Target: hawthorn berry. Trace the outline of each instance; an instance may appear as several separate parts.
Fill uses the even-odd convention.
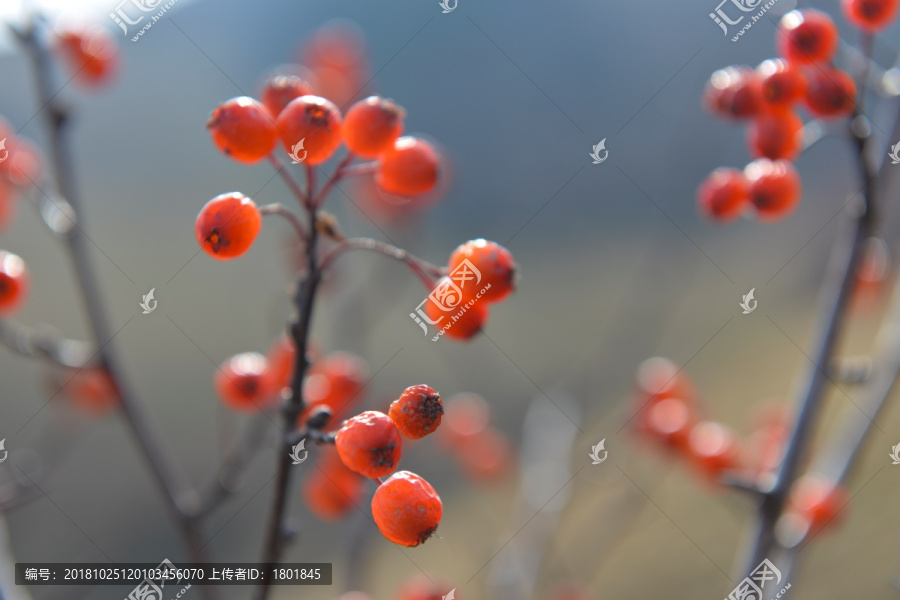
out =
[[[435,327],[442,331],[444,336],[461,341],[469,340],[479,333],[486,326],[489,316],[488,304],[475,302],[472,306],[465,307],[461,304],[449,312],[445,311],[433,301],[429,299],[425,304],[424,310],[429,319],[436,322]],[[450,325],[447,329],[443,328]]]
[[[812,113],[821,117],[845,117],[851,115],[856,105],[857,87],[852,77],[844,71],[834,68],[829,68],[822,70],[818,70],[810,77],[805,97],[807,106]]]
[[[728,222],[737,219],[749,205],[749,185],[743,173],[735,169],[721,167],[715,170],[702,182],[697,191],[697,201],[700,212],[706,217],[717,221]]]
[[[326,521],[335,521],[347,516],[353,509],[358,507],[362,501],[365,485],[365,478],[347,468],[341,461],[334,449],[325,447],[318,468],[312,471],[302,483],[301,490],[306,505],[315,516]]]
[[[440,424],[444,410],[439,393],[429,386],[422,384],[409,387],[402,393],[398,399],[391,403],[388,414],[403,435],[411,439],[419,439],[435,431]]]
[[[707,110],[724,118],[739,119],[747,118],[758,114],[763,107],[763,97],[760,79],[753,70],[745,66],[731,66],[714,72],[711,76],[703,95],[703,105]]]
[[[366,411],[346,421],[337,433],[335,439],[335,445],[342,461],[351,470],[371,478],[381,477],[389,474],[394,470],[402,455],[402,443],[398,428],[386,414],[376,411]]]
[[[770,59],[763,62],[757,67],[756,71],[761,83],[762,98],[766,107],[770,109],[784,109],[803,98],[806,85],[806,78],[801,68],[792,62],[784,59]]]
[[[808,474],[800,478],[793,484],[789,496],[789,502],[790,508],[801,516],[808,524],[810,530],[818,530],[834,521],[847,501],[847,493],[833,482],[820,475]]]
[[[303,148],[306,152],[305,163],[311,165],[317,165],[326,161],[334,154],[341,142],[341,133],[342,119],[339,109],[329,100],[315,95],[306,95],[293,100],[284,107],[277,119],[277,128],[284,148],[289,152],[302,140],[304,143]]]
[[[307,81],[296,75],[278,75],[268,79],[263,86],[261,97],[261,101],[273,119],[276,119],[288,103],[299,97],[312,94],[313,90]]]
[[[362,392],[368,379],[369,369],[365,360],[353,354],[344,352],[337,352],[328,355],[313,364],[309,370],[303,386],[303,397],[307,407],[300,418],[304,421],[312,411],[321,407],[327,407],[332,414],[331,422],[340,422],[347,410],[362,398]]]
[[[374,158],[390,147],[402,132],[405,111],[391,100],[382,98],[378,96],[371,96],[354,104],[345,115],[343,126],[343,140],[349,150],[360,157],[369,159]]]
[[[659,401],[666,398],[678,398],[691,403],[696,399],[696,392],[689,376],[671,360],[663,357],[651,357],[642,362],[637,371],[636,382],[640,404]]]
[[[269,399],[268,373],[269,365],[267,359],[259,353],[249,352],[236,355],[224,362],[219,368],[214,377],[214,387],[218,396],[225,405],[235,410],[243,412],[251,412],[260,410]]]
[[[687,448],[694,423],[692,408],[688,401],[675,397],[661,399],[652,403],[644,409],[639,417],[638,424],[639,430],[652,438],[668,445],[675,449],[683,450]]]
[[[407,471],[399,471],[386,480],[375,491],[372,501],[372,513],[376,524],[384,537],[397,544],[410,547],[423,543],[433,535],[439,525],[442,514],[442,503],[434,488],[420,476]]]
[[[400,196],[412,196],[426,193],[434,189],[438,181],[440,158],[434,147],[423,139],[405,135],[394,140],[393,144],[383,151],[379,158],[378,169],[375,175],[375,181],[379,188],[388,193]]]
[[[488,427],[478,433],[466,439],[465,443],[456,449],[455,455],[464,474],[470,479],[480,482],[491,482],[496,481],[508,472],[514,458],[512,444],[504,434],[492,427]]]
[[[8,316],[18,309],[27,295],[30,285],[30,280],[25,263],[18,255],[5,251],[0,250],[0,317]]]
[[[74,409],[96,416],[107,414],[120,406],[118,394],[114,383],[108,372],[101,368],[86,368],[62,375],[60,382],[62,393]]]
[[[436,583],[424,575],[419,575],[411,578],[403,584],[395,596],[395,600],[443,600],[453,588],[449,585],[441,583]]]
[[[38,182],[43,169],[43,160],[40,152],[34,144],[27,139],[16,137],[8,140],[7,145],[8,157],[2,165],[2,172],[12,184],[19,186],[32,186]]]
[[[738,451],[737,437],[734,432],[721,424],[707,421],[696,424],[692,427],[688,440],[687,453],[695,465],[712,478],[717,478],[725,471],[733,468],[737,465]]]
[[[104,84],[113,76],[118,66],[118,47],[113,37],[105,28],[95,25],[81,28],[70,27],[64,28],[58,32],[58,51],[65,59],[76,81],[86,86],[92,87]]]
[[[494,242],[481,239],[475,239],[462,244],[453,251],[448,262],[448,271],[452,278],[456,272],[462,274],[464,269],[470,272],[469,267],[462,264],[467,260],[481,275],[480,281],[476,283],[477,278],[464,281],[465,285],[459,285],[464,300],[474,300],[477,293],[489,285],[491,286],[482,293],[480,300],[492,303],[503,300],[514,291],[517,277],[517,268],[512,255],[506,248]]]
[[[328,98],[342,106],[353,100],[371,79],[363,34],[359,28],[343,22],[339,24],[331,24],[323,26],[308,38],[302,49],[299,63],[307,66],[311,72],[311,80],[318,94]]]
[[[195,226],[195,235],[203,250],[215,258],[222,260],[234,258],[241,255],[249,249],[261,229],[262,217],[254,201],[237,191],[216,196],[203,207],[198,215]]]
[[[750,199],[760,220],[773,221],[783,219],[793,212],[799,202],[801,194],[801,184],[799,176],[791,163],[783,160],[773,161],[763,158],[750,163],[745,169],[745,174],[750,184]]]
[[[896,0],[842,0],[842,5],[845,16],[853,25],[868,32],[875,32],[886,27],[896,18],[900,1]]]
[[[207,124],[214,143],[220,151],[231,158],[244,163],[254,163],[268,156],[276,146],[278,132],[275,122],[267,110],[258,100],[245,96],[233,98],[221,104],[213,110]]]
[[[266,357],[269,363],[269,371],[270,387],[273,394],[277,394],[283,388],[291,384],[296,362],[296,349],[293,341],[286,333],[282,333],[276,338],[267,352]]]
[[[748,131],[748,139],[751,150],[755,156],[767,158],[774,160],[783,159],[790,160],[796,157],[802,146],[803,121],[793,110],[787,109],[782,111],[765,113],[755,118]]]
[[[781,19],[777,35],[777,45],[781,56],[799,64],[808,64],[824,62],[830,60],[834,55],[838,47],[839,37],[838,30],[830,16],[823,12],[812,9],[798,9],[785,14]]]

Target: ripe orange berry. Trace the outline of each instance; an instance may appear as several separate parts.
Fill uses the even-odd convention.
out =
[[[457,247],[452,253],[448,262],[448,272],[462,292],[463,300],[476,299],[476,294],[489,285],[491,286],[482,293],[480,300],[488,302],[497,302],[503,300],[515,290],[517,268],[512,255],[506,248],[494,242],[476,238]],[[471,269],[467,266],[463,266],[465,260],[481,273],[481,281],[476,283],[476,278],[461,280],[463,276],[470,277]]]
[[[842,5],[846,18],[855,26],[869,32],[875,32],[891,24],[897,16],[899,1],[895,0],[842,0]]]
[[[218,396],[225,405],[235,410],[243,412],[251,412],[260,410],[271,398],[268,394],[270,390],[268,384],[268,362],[265,357],[258,353],[250,352],[236,355],[224,362],[219,368],[214,377],[214,387]]]
[[[312,513],[319,518],[326,521],[333,521],[341,519],[359,507],[362,501],[365,485],[364,478],[347,468],[342,462],[333,448],[323,447],[321,460],[317,468],[310,473],[302,483],[301,491],[306,504]]]
[[[818,530],[835,519],[848,499],[845,491],[821,475],[807,474],[796,481],[792,486],[789,497],[790,508],[795,511],[807,521],[810,530]]]
[[[423,194],[434,189],[438,181],[440,157],[432,145],[421,139],[410,136],[398,137],[380,156],[378,169],[375,175],[375,181],[379,188],[388,193],[400,196],[409,196]]]
[[[451,311],[447,312],[430,299],[424,304],[424,310],[429,319],[437,322],[434,326],[440,334],[456,340],[465,341],[471,339],[481,331],[487,323],[489,316],[489,309],[487,303],[475,303],[470,306],[461,303]]]
[[[307,39],[302,50],[299,63],[307,66],[311,72],[311,80],[318,94],[342,106],[353,100],[371,79],[370,68],[368,64],[364,37],[359,27],[342,22],[327,24],[318,29]]]
[[[254,163],[268,156],[276,146],[278,132],[275,122],[264,106],[258,100],[245,96],[229,99],[213,110],[207,124],[214,143],[220,151],[239,162]]]
[[[442,503],[434,488],[420,476],[407,471],[398,471],[377,488],[372,500],[372,513],[376,524],[384,537],[397,544],[410,547],[419,545],[429,539],[436,530],[440,522],[442,514]]]
[[[385,99],[378,96],[371,96],[356,103],[348,111],[343,122],[343,134],[344,142],[350,151],[363,158],[369,159],[374,158],[392,146],[395,141],[402,134],[405,111],[391,100]]]
[[[25,138],[12,138],[7,141],[8,158],[2,164],[0,172],[13,184],[19,186],[32,186],[38,184],[43,168],[43,161],[40,152],[34,144]]]
[[[18,255],[5,251],[0,250],[0,316],[8,316],[17,310],[27,295],[30,285],[30,281],[25,263]]]
[[[83,85],[92,87],[101,85],[107,82],[117,70],[118,64],[118,47],[113,37],[105,28],[98,26],[92,26],[85,28],[67,28],[58,32],[59,52],[65,59],[76,80]]]
[[[838,46],[839,36],[837,28],[829,15],[823,12],[812,9],[803,9],[790,11],[782,17],[776,39],[778,48],[781,56],[799,64],[809,64],[829,61],[834,55]]]
[[[725,471],[733,468],[737,465],[738,451],[737,437],[732,430],[718,423],[706,421],[697,424],[691,430],[688,441],[687,453],[695,465],[712,478],[717,478]]]
[[[203,207],[198,215],[195,226],[195,235],[203,250],[215,258],[222,260],[230,259],[241,255],[249,249],[262,227],[262,218],[256,205],[251,199],[238,192],[233,192],[220,195],[212,199]]]
[[[120,406],[119,400],[115,385],[108,372],[100,368],[87,368],[68,372],[62,376],[62,393],[74,409],[96,416],[107,414]]]
[[[424,575],[417,575],[408,580],[398,591],[395,597],[398,600],[443,600],[453,588],[449,585],[441,583],[436,583]],[[458,598],[458,590],[456,595]]]
[[[771,109],[782,109],[790,107],[793,103],[803,98],[806,85],[806,78],[800,67],[785,59],[770,59],[763,62],[757,67],[756,71],[761,83],[762,96],[765,106]]]
[[[286,333],[282,333],[275,340],[267,352],[266,357],[269,363],[269,373],[270,385],[273,395],[279,393],[283,388],[291,385],[296,361],[296,349],[293,341]]]
[[[411,439],[418,439],[435,431],[440,424],[444,410],[439,393],[429,386],[423,384],[409,387],[390,406],[388,414],[403,435]]]
[[[745,167],[745,174],[750,184],[750,200],[756,210],[759,219],[765,221],[773,221],[783,219],[793,212],[799,202],[801,194],[801,184],[799,176],[791,163],[782,160],[776,161],[771,161],[767,159],[758,159]]]
[[[803,123],[799,116],[792,110],[787,109],[782,111],[765,113],[755,118],[748,131],[748,140],[751,151],[755,156],[767,158],[774,160],[782,159],[791,160],[799,153],[802,145],[802,139]]]
[[[638,429],[649,437],[662,442],[677,450],[683,450],[687,448],[692,428],[695,422],[691,406],[688,401],[675,397],[671,397],[652,402],[644,409],[638,419]]]
[[[706,109],[721,117],[735,119],[747,118],[758,114],[763,107],[762,89],[760,79],[753,70],[745,66],[733,66],[713,72],[703,94],[703,104]]]
[[[342,120],[339,110],[332,102],[319,96],[307,95],[293,100],[282,110],[277,119],[277,127],[283,146],[290,153],[293,147],[302,140],[304,143],[303,147],[306,152],[305,163],[315,165],[325,162],[334,154],[340,144]]]
[[[287,104],[299,97],[312,94],[312,88],[308,82],[296,75],[278,75],[268,79],[264,84],[261,96],[261,101],[273,119],[277,118]]]
[[[514,456],[512,445],[507,437],[493,427],[489,427],[466,439],[465,443],[456,449],[456,455],[463,473],[469,478],[478,482],[494,482],[509,472]]]
[[[742,214],[749,205],[749,185],[742,172],[735,169],[721,167],[715,170],[702,182],[697,192],[697,200],[699,211],[706,217],[717,221],[726,222],[734,221]]]
[[[307,408],[301,416],[303,422],[312,411],[326,405],[332,414],[331,423],[340,423],[347,411],[362,399],[362,392],[368,379],[369,371],[367,363],[361,358],[353,354],[344,352],[335,352],[314,363],[310,368],[303,385],[303,395]]]
[[[842,70],[834,68],[829,68],[824,70],[818,70],[810,78],[805,97],[807,106],[812,113],[821,117],[845,117],[851,115],[855,107],[857,91],[856,85],[851,76]]]
[[[381,477],[393,472],[402,455],[402,444],[400,434],[394,422],[385,414],[377,411],[366,411],[346,421],[336,435],[335,445],[342,461],[351,470],[371,478]]]

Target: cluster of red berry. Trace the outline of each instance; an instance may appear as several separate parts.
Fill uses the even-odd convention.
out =
[[[710,218],[724,222],[732,221],[752,208],[761,221],[781,220],[791,214],[800,201],[802,185],[792,162],[802,150],[804,124],[796,109],[802,104],[813,117],[822,119],[845,118],[851,116],[856,108],[857,88],[852,77],[831,64],[840,42],[837,27],[828,14],[812,9],[789,11],[780,21],[776,41],[781,58],[765,60],[755,69],[744,66],[733,66],[714,72],[703,95],[704,106],[719,117],[735,120],[750,120],[747,142],[751,153],[757,158],[742,171],[724,167],[714,170],[699,187],[697,197],[700,212]],[[866,31],[873,31],[885,27],[895,18],[900,0],[843,0],[844,13],[850,22]]]
[[[698,469],[709,481],[717,482],[729,474],[766,485],[780,464],[790,431],[791,419],[780,407],[764,407],[751,434],[743,440],[730,428],[720,423],[700,419],[697,392],[690,378],[670,360],[658,357],[646,360],[637,371],[637,404],[636,429],[641,436],[659,445]],[[814,531],[833,521],[844,504],[845,492],[838,486],[815,475],[807,475],[794,482],[785,518],[803,526],[803,531]]]

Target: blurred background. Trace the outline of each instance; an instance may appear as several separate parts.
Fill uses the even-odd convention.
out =
[[[731,64],[756,64],[774,55],[775,24],[765,17],[735,43],[710,21],[715,2],[468,2],[443,15],[437,1],[181,0],[137,41],[121,36],[122,70],[102,92],[84,90],[59,69],[59,99],[74,111],[73,138],[87,233],[122,360],[169,451],[198,485],[211,479],[222,453],[251,424],[219,403],[211,385],[216,365],[238,352],[268,350],[289,316],[290,251],[286,224],[268,220],[252,249],[238,260],[220,263],[199,252],[192,230],[197,212],[211,197],[237,189],[261,203],[293,201],[268,164],[241,166],[216,151],[204,126],[211,109],[231,96],[258,95],[263,80],[281,65],[302,61],[302,47],[318,32],[350,27],[363,39],[369,92],[392,98],[406,109],[406,130],[437,142],[448,160],[446,192],[433,205],[400,223],[365,202],[363,191],[345,184],[326,203],[346,234],[389,241],[439,265],[460,242],[482,236],[508,246],[522,271],[517,293],[493,311],[485,333],[468,343],[425,338],[409,317],[426,290],[403,266],[376,255],[348,254],[317,305],[314,336],[323,352],[350,350],[368,361],[370,376],[361,408],[384,409],[406,386],[426,382],[448,397],[468,391],[485,397],[493,425],[511,441],[507,468],[486,480],[465,472],[446,447],[429,438],[405,447],[401,466],[429,479],[445,503],[439,536],[418,548],[398,548],[379,535],[366,508],[337,523],[323,523],[304,507],[295,475],[288,514],[300,533],[285,560],[334,563],[333,587],[276,587],[274,598],[331,599],[352,588],[387,600],[416,575],[447,583],[461,599],[546,598],[561,585],[575,584],[595,598],[724,597],[730,592],[754,507],[747,497],[711,486],[682,465],[637,442],[630,429],[635,368],[648,356],[667,355],[694,379],[707,414],[746,435],[760,402],[788,403],[809,365],[811,324],[829,250],[851,216],[860,180],[840,125],[796,160],[804,185],[803,201],[792,217],[771,226],[747,219],[725,226],[708,223],[695,211],[695,187],[715,166],[743,167],[749,160],[742,128],[704,114],[699,99],[710,72]],[[47,384],[48,367],[4,350],[0,354],[0,432],[11,455],[0,476],[10,482],[16,463],[43,472],[42,494],[7,515],[11,546],[19,562],[185,562],[186,553],[129,434],[115,415],[95,417],[73,408]],[[791,597],[895,598],[898,480],[886,454],[900,439],[900,411],[889,404],[865,449],[841,528],[820,536],[801,553],[802,566],[792,576]],[[32,206],[20,201],[15,222],[0,234],[0,246],[23,256],[33,276],[31,297],[16,319],[28,324],[51,323],[71,338],[90,339],[65,247],[51,235]],[[269,442],[254,458],[238,492],[213,513],[202,534],[217,561],[258,561],[272,489],[275,426],[268,426]],[[0,42],[0,112],[22,135],[47,148],[28,61],[9,36]],[[846,342],[850,353],[868,351],[886,302],[878,296],[855,304]],[[120,598],[128,588],[33,588],[33,598]],[[67,3],[69,16],[98,20],[118,36],[108,3]],[[890,131],[898,101],[885,96],[869,105],[876,135]],[[893,66],[900,43],[896,25],[877,39],[874,56],[885,69]],[[857,393],[849,386],[831,399],[823,428],[839,422]],[[834,0],[813,3],[836,17],[846,42],[856,42]],[[587,453],[603,438],[610,460],[593,466]],[[743,316],[737,303],[754,287],[759,309]],[[610,158],[595,166],[587,154],[603,138]],[[153,287],[159,306],[143,316],[138,302]],[[247,598],[250,589],[228,586],[220,597]],[[777,0],[774,18],[796,6],[791,0]]]

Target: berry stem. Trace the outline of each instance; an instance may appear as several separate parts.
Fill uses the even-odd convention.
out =
[[[414,272],[429,290],[433,287],[435,280],[445,275],[445,269],[417,257],[398,247],[369,238],[352,238],[344,241],[330,249],[327,253],[323,254],[320,265],[321,270],[326,270],[342,254],[353,249],[372,251],[394,259],[404,263]]]
[[[198,500],[196,493],[189,485],[175,462],[168,457],[165,446],[150,425],[141,403],[137,400],[129,383],[124,376],[113,343],[116,332],[111,328],[90,255],[90,243],[81,226],[74,226],[65,233],[65,239],[83,301],[86,309],[99,363],[108,373],[116,389],[122,408],[121,412],[141,452],[165,498],[167,507],[180,528],[189,550],[192,562],[205,562],[198,524],[192,515]],[[46,24],[40,19],[41,32],[37,18],[23,30],[16,32],[30,59],[36,77],[38,101],[48,128],[48,142],[56,186],[60,194],[69,203],[78,223],[82,206],[75,181],[73,156],[67,138],[68,112],[56,101],[57,89],[53,80],[54,69],[44,35],[49,35]],[[214,596],[212,589],[202,585],[201,592],[208,599]]]
[[[259,207],[259,212],[263,215],[276,215],[282,217],[292,225],[301,241],[307,242],[307,234],[304,226],[296,215],[288,209],[279,203],[273,203]]]
[[[832,254],[832,258],[820,296],[824,309],[820,313],[818,326],[813,329],[819,332],[806,385],[798,400],[797,417],[787,443],[784,456],[771,487],[763,491],[763,498],[759,505],[756,528],[744,573],[749,574],[778,545],[775,536],[775,526],[785,506],[791,485],[797,478],[820,407],[830,382],[828,368],[833,363],[845,321],[850,298],[855,287],[857,273],[864,254],[866,241],[876,232],[878,226],[876,194],[876,181],[879,169],[873,162],[868,146],[872,138],[856,128],[854,135],[859,172],[863,181],[863,202],[847,239],[838,242]],[[863,117],[858,101],[852,119]]]
[[[312,201],[303,203],[307,213],[309,234],[306,246],[307,271],[298,283],[294,297],[295,313],[290,324],[290,331],[296,350],[296,359],[290,395],[282,409],[284,424],[282,437],[277,449],[277,469],[274,495],[264,543],[263,563],[275,565],[282,554],[285,540],[285,516],[292,462],[290,458],[291,439],[296,431],[298,418],[305,407],[302,392],[303,382],[310,365],[307,354],[316,291],[321,278],[317,248],[318,243],[317,208]],[[259,587],[255,596],[256,600],[267,600],[271,585],[266,579]],[[313,167],[307,166],[308,198],[312,198],[315,187],[315,176]]]
[[[348,152],[341,160],[333,173],[321,190],[314,197],[313,204],[317,207],[321,206],[334,186],[345,176],[345,172],[353,158],[353,154]]]
[[[306,205],[310,196],[311,192],[304,192],[300,186],[287,170],[283,162],[273,153],[267,156],[270,163],[301,205]]]

